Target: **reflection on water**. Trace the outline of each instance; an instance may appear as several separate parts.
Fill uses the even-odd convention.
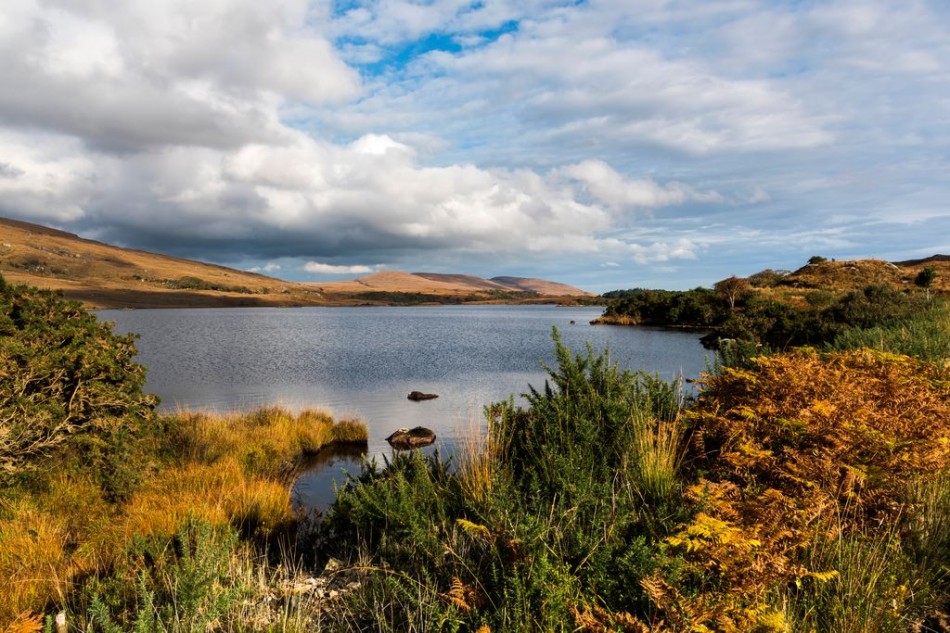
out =
[[[356,477],[360,474],[362,461],[366,455],[366,447],[354,444],[345,444],[325,448],[302,464],[292,490],[292,499],[294,506],[302,508],[308,512],[315,510],[321,513],[333,502],[337,489],[345,484],[348,476]]]
[[[360,475],[364,462],[375,462],[376,468],[381,467],[398,452],[390,448],[389,454],[368,456],[365,445],[344,444],[327,447],[308,459],[299,467],[297,477],[292,487],[292,502],[295,508],[299,508],[309,515],[315,511],[321,516],[335,499],[337,490],[345,485],[349,478],[355,478]],[[456,445],[449,443],[438,443],[418,450],[427,455],[437,454],[451,463],[455,461]]]

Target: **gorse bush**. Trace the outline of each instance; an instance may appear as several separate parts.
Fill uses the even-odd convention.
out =
[[[493,630],[573,630],[582,622],[630,621],[654,608],[639,581],[667,563],[657,544],[683,519],[677,470],[681,453],[679,416],[682,399],[678,386],[641,373],[620,370],[606,355],[576,354],[562,345],[555,330],[557,363],[544,387],[526,393],[527,409],[508,402],[489,408],[492,420],[482,458],[465,457],[467,465],[455,470],[434,457],[398,454],[381,469],[371,464],[341,492],[321,526],[321,545],[337,556],[368,563],[380,570],[367,588],[354,598],[343,624],[358,629],[380,619],[393,622],[394,614],[419,623],[415,630],[444,627],[471,630],[484,625]]]
[[[142,392],[146,371],[132,359],[135,354],[134,337],[113,335],[110,325],[100,322],[77,303],[63,301],[56,293],[20,286],[9,286],[4,283],[0,292],[0,478],[9,483],[12,476],[39,468],[53,459],[74,459],[95,467],[97,475],[111,494],[119,496],[128,492],[141,468],[135,458],[135,442],[151,421],[155,398]]]

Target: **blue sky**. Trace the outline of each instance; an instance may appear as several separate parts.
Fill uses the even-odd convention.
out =
[[[96,239],[267,272],[288,279],[321,281],[390,270],[541,276],[597,291],[631,287],[687,288],[769,268],[796,269],[811,256],[899,260],[950,252],[950,5],[941,1],[590,0],[586,2],[490,0],[364,1],[130,0],[111,7],[94,0],[7,0],[0,17],[0,146],[0,214],[52,225]]]

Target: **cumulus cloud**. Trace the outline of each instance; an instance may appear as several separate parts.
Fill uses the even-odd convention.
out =
[[[310,261],[303,264],[303,269],[309,273],[333,275],[360,274],[367,274],[375,272],[380,268],[362,265],[334,265]]]
[[[684,184],[675,182],[662,186],[650,179],[628,179],[602,161],[589,160],[555,171],[558,173],[582,183],[588,192],[602,203],[615,208],[653,208],[683,203],[688,201],[709,202],[723,202],[723,197],[715,191],[699,192]]]
[[[275,108],[285,101],[336,102],[356,96],[360,87],[357,73],[342,62],[329,41],[306,28],[307,3],[302,0],[284,0],[266,5],[248,0],[222,0],[196,3],[183,0],[156,3],[145,0],[131,0],[114,5],[91,2],[40,2],[36,0],[14,0],[3,10],[7,19],[0,19],[0,54],[6,61],[0,68],[0,110],[7,122],[75,135],[93,146],[128,152],[151,146],[193,145],[226,148],[252,141],[278,141],[283,131]]]

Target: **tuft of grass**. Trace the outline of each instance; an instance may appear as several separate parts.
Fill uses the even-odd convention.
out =
[[[911,514],[907,522],[908,542],[912,558],[920,576],[928,581],[934,590],[945,595],[950,595],[950,470],[944,469],[931,478],[914,482],[911,486],[910,497]]]
[[[631,421],[635,428],[630,469],[634,487],[642,499],[658,506],[675,498],[680,489],[680,484],[677,476],[684,450],[683,440],[684,428],[679,416],[665,419],[643,414],[643,410],[636,410]]]
[[[485,417],[487,421],[483,424],[473,417],[461,438],[461,448],[458,454],[458,464],[459,484],[465,498],[472,506],[482,508],[489,502],[492,493],[494,465],[497,461],[497,432],[494,428],[495,422],[492,407],[487,407]]]
[[[909,629],[910,614],[917,610],[914,601],[920,601],[923,584],[913,575],[896,526],[892,524],[884,529],[845,531],[842,525],[820,526],[806,546],[803,559],[806,566],[815,571],[800,579],[786,601],[786,618],[793,630],[842,633],[903,633]]]

